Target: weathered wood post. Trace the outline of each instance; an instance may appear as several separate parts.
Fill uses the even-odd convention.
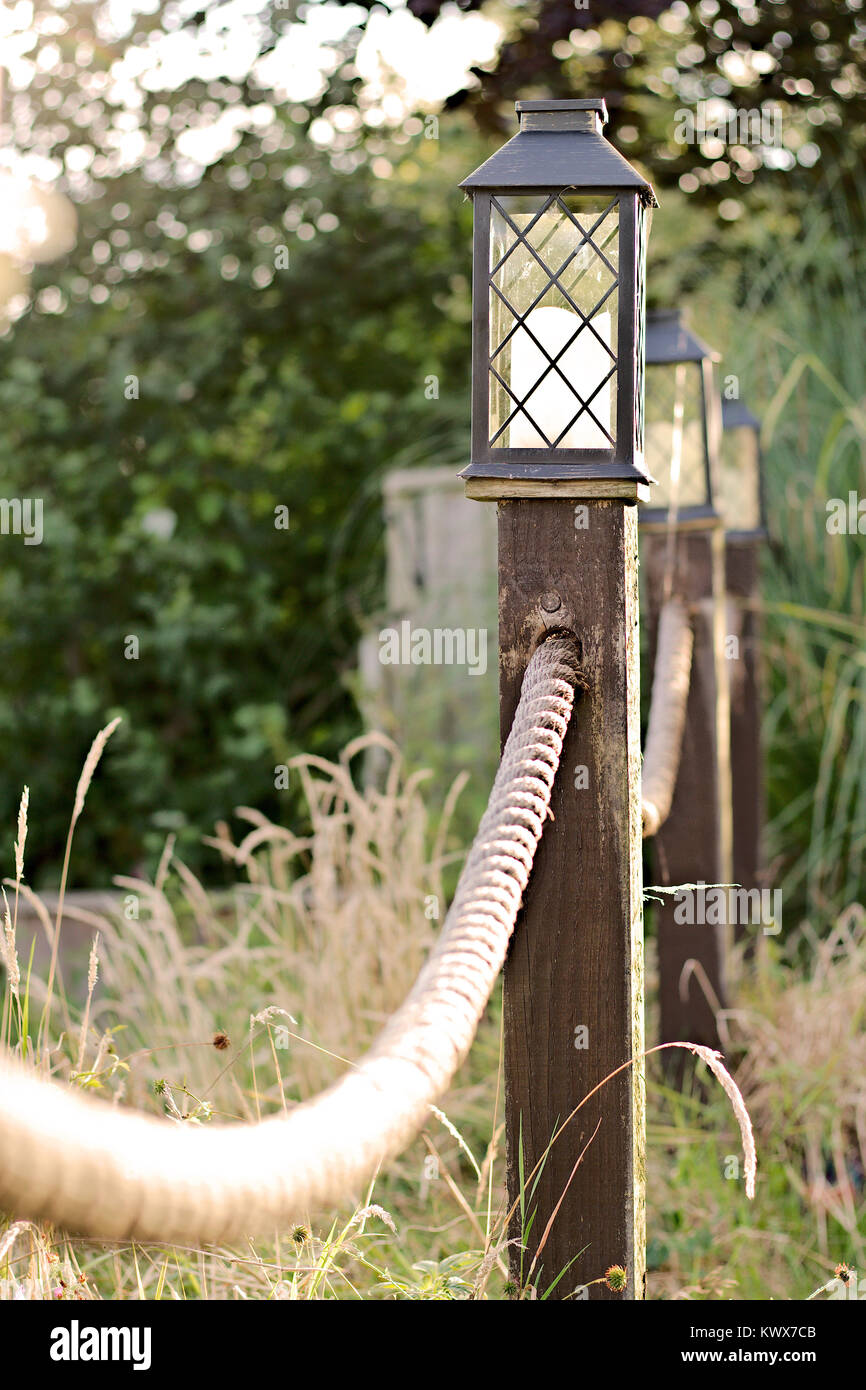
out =
[[[467,496],[499,503],[500,713],[503,742],[512,721],[522,676],[535,645],[548,631],[570,630],[580,642],[586,687],[567,736],[548,825],[543,835],[504,973],[507,1175],[513,1280],[556,1299],[644,1296],[644,1134],[641,853],[636,501],[647,494],[642,460],[644,248],[652,189],[605,140],[603,101],[519,102],[520,133],[464,182],[475,203],[472,462],[464,473]],[[628,1271],[624,1294],[605,1285],[604,1272],[617,1264]],[[556,1138],[577,1105],[618,1068],[625,1068],[584,1105]]]
[[[641,563],[650,651],[654,654],[660,609],[669,597],[680,597],[690,610],[694,629],[692,672],[679,770],[670,813],[653,840],[654,877],[659,886],[730,884],[732,872],[729,691],[729,666],[726,649],[725,560],[724,524],[717,509],[720,430],[720,403],[712,371],[716,355],[681,322],[678,311],[658,311],[647,318],[647,463],[659,481],[650,506],[641,510]],[[658,934],[660,1041],[688,1040],[718,1048],[717,1008],[726,1006],[726,961],[729,931],[727,906],[695,889],[688,896],[666,897],[654,905]],[[679,1054],[670,1056],[668,1066],[680,1079],[689,1064]]]
[[[641,532],[641,569],[646,581],[645,598],[650,650],[654,652],[665,575],[673,571],[673,592],[683,598],[691,611],[694,634],[692,669],[679,771],[670,813],[653,840],[654,882],[663,887],[692,884],[727,884],[732,882],[732,838],[728,701],[727,696],[729,673],[724,651],[724,553],[724,533],[720,519],[676,534],[672,557],[667,535]],[[726,960],[728,944],[727,914],[706,909],[706,897],[694,890],[690,905],[682,896],[653,903],[657,926],[660,1022],[659,1041],[691,1040],[715,1048],[721,1046],[715,1010],[727,1004]],[[683,1056],[671,1054],[667,1064],[679,1077],[689,1064]]]
[[[733,829],[732,861],[734,882],[748,890],[760,887],[762,860],[761,848],[764,814],[764,795],[762,753],[760,730],[761,704],[759,661],[760,628],[758,615],[751,605],[758,595],[759,542],[752,538],[728,536],[726,540],[726,586],[736,618],[738,650],[731,674],[731,762]],[[738,942],[748,937],[747,955],[754,953],[754,928],[741,921],[734,923],[734,939]]]
[[[763,763],[760,730],[762,700],[760,664],[761,625],[757,607],[761,548],[768,536],[759,420],[738,397],[722,399],[721,510],[726,526],[725,561],[726,584],[736,645],[731,664],[731,766],[733,813],[733,877],[746,891],[762,887],[762,841],[764,818]],[[756,926],[737,920],[734,925],[735,941],[745,940],[747,957],[754,952]]]

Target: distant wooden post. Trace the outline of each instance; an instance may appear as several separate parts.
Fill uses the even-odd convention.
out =
[[[520,485],[496,482],[499,504],[500,713],[503,744],[511,724],[524,671],[534,647],[545,631],[563,628],[578,636],[587,683],[568,733],[551,804],[553,817],[543,835],[505,969],[504,1006],[508,1202],[517,1208],[509,1234],[527,1248],[511,1247],[512,1275],[544,1293],[564,1269],[551,1298],[641,1298],[644,1294],[644,1124],[641,853],[636,490],[634,484],[607,485],[617,496],[579,496],[520,499]],[[637,1064],[621,1072],[581,1109],[544,1159],[557,1127],[607,1075],[637,1057]],[[600,1280],[612,1264],[628,1270],[626,1295],[611,1292]],[[468,496],[491,496],[491,484],[467,483]],[[526,1191],[521,1219],[521,1153]]]
[[[764,816],[763,764],[760,733],[761,701],[758,646],[760,634],[758,614],[748,604],[758,596],[759,549],[764,536],[743,534],[726,538],[726,584],[736,616],[739,651],[731,666],[731,761],[733,816],[733,879],[746,890],[761,887],[762,849],[761,845]],[[734,929],[736,941],[748,936],[747,955],[754,950],[754,929],[738,921]]]
[[[664,525],[641,532],[641,566],[644,577],[650,648],[654,652],[660,609],[672,563],[672,592],[683,598],[692,610],[695,637],[692,673],[679,773],[670,814],[653,841],[654,879],[661,887],[698,883],[715,884],[732,882],[732,832],[730,778],[729,665],[725,650],[726,607],[724,601],[724,530],[719,519],[678,527],[672,552]],[[686,1040],[718,1048],[720,1040],[714,1011],[727,1002],[726,968],[727,922],[678,922],[678,902],[667,896],[653,907],[658,925],[658,957],[660,1000],[660,1041]],[[701,914],[702,900],[697,892],[693,900],[696,918]]]

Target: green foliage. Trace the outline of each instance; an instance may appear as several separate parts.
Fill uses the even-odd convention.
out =
[[[852,216],[844,190],[835,187],[806,216],[797,238],[769,257],[739,266],[739,294],[730,297],[712,283],[695,302],[697,321],[712,343],[725,351],[723,371],[737,376],[742,394],[762,416],[771,543],[765,555],[762,582],[766,692],[764,735],[769,821],[767,856],[776,883],[785,893],[785,919],[792,928],[805,911],[818,920],[866,897],[866,794],[862,772],[866,735],[866,539],[863,529],[834,535],[828,526],[828,500],[864,495],[866,480],[866,378],[861,347],[866,301],[858,219]]]
[[[656,183],[667,191],[685,176],[690,194],[712,209],[728,198],[765,188],[767,171],[784,171],[784,186],[775,178],[777,204],[818,190],[828,167],[844,170],[847,193],[856,198],[856,174],[863,162],[863,95],[866,88],[866,30],[862,0],[779,0],[750,4],[738,0],[616,0],[576,7],[573,0],[529,0],[499,9],[505,32],[494,62],[473,75],[480,80],[449,95],[448,108],[469,107],[481,128],[501,134],[510,118],[509,104],[518,97],[604,96],[610,112],[612,136],[649,167]],[[742,112],[774,108],[782,115],[782,149],[770,151],[709,139],[691,144],[676,139],[677,112],[715,98]],[[433,23],[445,7],[445,0],[424,0],[417,8],[426,24]],[[461,8],[493,10],[487,0],[461,0]]]
[[[34,285],[36,306],[0,347],[1,469],[3,495],[44,498],[44,542],[38,547],[4,536],[0,599],[4,678],[0,706],[0,816],[10,824],[23,783],[30,783],[40,838],[31,858],[44,871],[55,868],[69,811],[56,789],[73,787],[83,754],[106,714],[125,716],[82,829],[76,862],[82,882],[97,883],[158,849],[166,829],[175,830],[190,854],[198,831],[244,802],[283,815],[273,770],[301,749],[329,753],[358,728],[345,677],[354,665],[360,615],[376,600],[380,551],[379,478],[408,445],[436,447],[454,417],[466,418],[464,329],[455,322],[454,275],[468,261],[468,211],[455,193],[449,202],[396,196],[364,166],[350,177],[333,173],[315,148],[295,148],[292,159],[310,161],[312,193],[288,201],[296,220],[329,217],[307,242],[286,231],[285,154],[275,155],[239,198],[228,178],[262,159],[260,138],[251,134],[228,161],[215,164],[196,187],[167,194],[130,174],[83,211],[78,249],[61,268],[45,268]],[[69,306],[59,315],[40,311],[46,285],[57,286]],[[447,385],[442,402],[425,399],[424,378],[434,372]],[[167,538],[149,530],[166,512],[175,529]],[[116,242],[128,248],[105,264],[97,257]],[[280,246],[288,246],[288,269],[273,268]],[[278,507],[289,509],[289,530],[274,524]],[[92,302],[100,281],[112,291],[107,302]],[[130,660],[129,637],[138,638],[139,656]]]
[[[0,647],[2,651],[0,813],[11,823],[23,783],[30,782],[39,837],[30,859],[34,877],[55,878],[68,816],[66,796],[97,726],[123,713],[76,845],[77,882],[95,885],[156,855],[168,829],[195,860],[199,832],[243,802],[286,821],[300,812],[294,793],[274,790],[274,769],[300,750],[331,754],[359,727],[354,670],[363,615],[379,608],[382,557],[379,482],[389,465],[451,461],[463,452],[468,420],[469,211],[455,185],[490,148],[449,101],[436,140],[426,140],[421,121],[384,117],[354,67],[362,24],[330,42],[319,92],[297,103],[246,78],[204,80],[193,72],[172,91],[151,80],[114,92],[111,66],[159,32],[205,33],[205,12],[185,18],[165,4],[122,34],[99,2],[75,32],[74,62],[36,68],[8,103],[17,149],[52,159],[81,216],[77,250],[32,276],[33,306],[0,343],[0,495],[43,498],[45,538],[41,547],[0,536]],[[863,888],[866,805],[854,772],[866,747],[862,661],[863,566],[859,538],[828,548],[823,501],[862,484],[862,280],[849,271],[862,222],[864,191],[856,176],[864,44],[857,4],[689,5],[623,0],[600,13],[556,1],[495,9],[505,36],[498,59],[463,104],[487,135],[513,129],[513,97],[607,93],[613,140],[651,172],[663,195],[651,238],[650,299],[659,304],[686,301],[757,410],[774,403],[766,438],[775,551],[767,575],[771,696],[768,747],[773,838],[795,906],[837,907]],[[743,108],[776,101],[783,111],[783,150],[677,143],[675,112],[716,94]],[[296,16],[263,3],[249,21],[260,55],[269,53]],[[230,119],[235,132],[214,162],[195,165],[184,142]],[[34,25],[71,43],[73,20],[37,0]],[[746,46],[762,60],[732,79],[729,59]],[[441,381],[438,401],[423,394],[429,374]],[[275,507],[289,508],[289,530],[275,528]]]

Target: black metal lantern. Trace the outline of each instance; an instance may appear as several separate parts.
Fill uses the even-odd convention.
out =
[[[645,463],[655,481],[650,505],[641,508],[640,518],[643,524],[664,523],[674,519],[678,524],[700,523],[716,519],[718,453],[721,428],[718,395],[714,384],[713,365],[720,358],[682,323],[679,310],[651,311],[647,316],[646,345],[646,424]]]
[[[601,135],[607,113],[603,100],[517,101],[520,132],[462,183],[474,202],[473,365],[472,451],[464,479],[605,479],[644,483],[648,477],[643,460],[643,392],[645,255],[649,210],[657,204],[651,187]]]
[[[719,483],[718,507],[730,538],[763,540],[767,535],[763,458],[760,443],[760,422],[742,401],[722,399],[722,418],[721,465]]]

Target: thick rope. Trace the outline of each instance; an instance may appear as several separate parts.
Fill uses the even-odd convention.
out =
[[[0,1060],[0,1206],[21,1217],[44,1218],[94,1238],[203,1244],[237,1241],[250,1234],[272,1232],[364,1189],[382,1163],[400,1152],[425,1122],[430,1104],[444,1092],[468,1051],[503,961],[543,827],[579,678],[576,643],[558,636],[542,643],[528,664],[516,713],[489,801],[440,936],[410,993],[365,1057],[332,1087],[283,1116],[235,1126],[189,1126],[114,1108],[67,1086],[38,1079],[18,1061]]]
[[[679,768],[692,664],[693,634],[685,606],[680,599],[670,599],[661,610],[648,726],[642,768],[642,817],[644,838],[654,836],[669,815]]]

